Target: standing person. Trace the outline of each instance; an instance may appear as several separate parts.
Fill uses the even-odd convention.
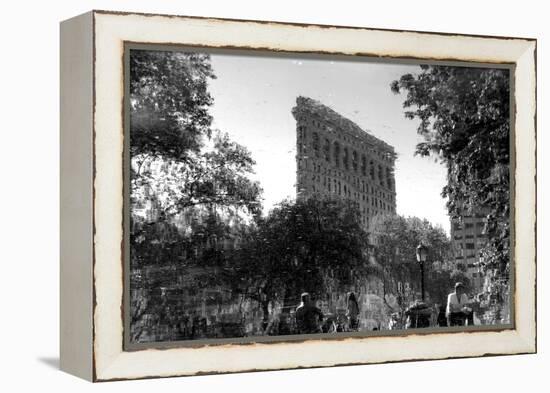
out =
[[[432,309],[432,312],[430,318],[430,326],[438,326],[438,317],[440,313],[440,305],[437,303],[435,303]]]
[[[315,306],[311,300],[310,293],[304,292],[301,296],[301,303],[296,309],[296,317],[297,327],[300,334],[322,333],[320,325],[324,317],[320,309]]]
[[[348,294],[347,305],[347,312],[346,314],[348,318],[348,322],[350,330],[355,331],[358,329],[359,323],[359,312],[360,314],[359,305],[355,295],[352,291]]]
[[[446,312],[447,322],[448,326],[464,326],[467,320],[468,326],[473,325],[473,312],[467,305],[469,302],[468,297],[464,290],[464,285],[460,282],[455,283],[455,292],[448,295]]]

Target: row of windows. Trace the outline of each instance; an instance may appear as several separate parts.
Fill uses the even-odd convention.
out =
[[[457,222],[453,223],[453,230],[458,231],[462,230],[463,229],[470,230],[474,228],[474,223],[465,223],[463,227],[460,223],[455,223]],[[483,230],[485,226],[485,223],[483,222],[476,222],[475,225],[476,229]]]
[[[345,183],[342,186],[342,182],[339,180],[324,176],[313,174],[312,181],[319,183],[323,180],[323,187],[330,192],[334,191],[334,192],[354,199],[358,201],[362,200],[369,204],[369,196],[367,195],[368,185],[363,184],[363,188],[363,192],[359,191],[355,191]],[[393,211],[390,204],[385,202],[381,199],[371,197],[370,200],[372,206],[378,207],[388,211]],[[378,197],[382,196],[386,197],[388,195],[386,194],[375,190],[374,196]],[[389,202],[393,202],[393,196],[389,194],[389,198],[385,198],[385,200],[389,200]]]
[[[478,238],[477,241],[471,242],[462,243],[462,242],[457,243],[457,247],[460,249],[468,249],[472,250],[478,248],[479,249],[483,247],[486,243],[486,239],[484,238]],[[454,239],[457,240],[457,238],[455,235]],[[476,246],[477,243],[477,247]]]
[[[481,239],[483,239],[487,236],[483,233],[472,234],[462,235],[461,231],[457,234],[456,232],[453,236],[454,241],[455,240],[468,239],[472,239],[472,240],[476,238]]]
[[[318,183],[318,186],[312,185],[313,192],[319,192],[324,190],[356,201],[362,201],[370,205],[376,209],[380,209],[386,212],[395,212],[394,207],[389,203],[377,198],[371,197],[370,200],[366,194],[354,191],[344,183],[342,186],[342,182],[335,179],[324,177],[321,186],[321,177],[313,174],[312,181]]]
[[[313,162],[313,172],[321,175],[328,176],[334,176],[339,179],[346,181],[351,184],[360,191],[364,193],[371,193],[375,196],[386,200],[393,201],[394,199],[393,195],[382,190],[377,189],[366,181],[354,176],[350,176],[339,171],[326,168],[320,164]],[[300,165],[300,168],[307,169],[307,165]]]
[[[372,159],[367,164],[367,158],[365,154],[358,155],[357,151],[352,150],[351,157],[347,146],[342,149],[338,141],[335,141],[331,151],[331,144],[327,137],[323,145],[322,152],[320,149],[318,133],[313,133],[313,140],[312,144],[313,150],[313,154],[315,158],[322,158],[328,163],[332,162],[336,168],[342,168],[346,170],[352,169],[354,173],[359,173],[363,176],[370,176],[372,181],[378,181],[380,185],[391,189],[393,185],[392,170],[388,167],[384,168],[381,164],[376,165]],[[307,149],[304,143],[299,144],[299,152],[303,155],[307,155]]]
[[[322,123],[313,119],[306,119],[301,117],[297,119],[301,124],[306,122],[311,124],[318,129],[321,130],[332,132],[333,128],[325,123]],[[380,159],[387,162],[392,163],[392,154],[388,152],[384,152],[376,149],[372,149],[371,154],[375,155]],[[299,140],[305,140],[307,136],[307,128],[304,124],[297,127],[297,132]],[[352,138],[344,134],[340,137],[344,142],[351,143],[357,143],[357,139],[361,138],[357,137]],[[318,144],[319,137],[317,132],[313,131],[312,136],[313,140],[317,139]]]
[[[464,244],[463,248],[466,249],[472,250],[475,249],[475,244],[473,243],[464,243]]]

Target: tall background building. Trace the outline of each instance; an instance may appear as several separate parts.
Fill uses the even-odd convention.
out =
[[[458,218],[451,219],[451,238],[456,266],[464,270],[466,275],[470,281],[471,290],[475,292],[481,291],[483,284],[483,275],[479,266],[480,258],[480,252],[486,243],[487,239],[484,231],[486,220],[484,215],[479,212],[473,214],[465,214]]]
[[[396,155],[392,146],[368,133],[350,120],[317,101],[306,97],[297,97],[297,104],[292,111],[297,123],[297,198],[306,198],[314,195],[336,197],[352,200],[358,203],[361,213],[361,223],[367,232],[375,215],[396,214],[396,199],[394,169]]]

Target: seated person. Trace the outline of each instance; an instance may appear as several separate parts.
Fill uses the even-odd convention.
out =
[[[469,326],[473,325],[473,310],[468,306],[469,300],[464,291],[464,285],[458,281],[455,285],[455,292],[448,295],[447,306],[446,310],[447,324],[449,326],[463,326],[467,324]]]

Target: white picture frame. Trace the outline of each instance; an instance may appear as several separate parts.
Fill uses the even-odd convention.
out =
[[[536,352],[536,64],[536,39],[489,37],[389,30],[205,18],[93,11],[61,23],[61,349],[61,369],[91,381],[99,381],[314,367],[526,353]],[[514,328],[505,330],[421,334],[396,336],[350,337],[334,340],[310,339],[300,342],[255,343],[124,351],[123,295],[124,291],[123,198],[124,117],[123,112],[125,43],[165,44],[200,47],[227,48],[377,57],[391,59],[424,59],[513,65],[515,112],[514,116],[515,186],[514,194],[515,262]]]

